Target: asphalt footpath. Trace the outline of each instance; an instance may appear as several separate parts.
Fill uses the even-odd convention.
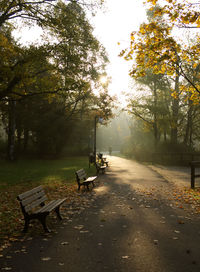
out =
[[[109,156],[109,166],[104,174],[99,175],[95,188],[89,192],[83,191],[79,194],[80,201],[63,205],[61,212],[63,217],[62,222],[58,222],[54,215],[49,216],[48,225],[53,231],[49,234],[44,234],[42,228],[36,223],[32,224],[28,233],[1,254],[0,261],[0,271],[33,272],[98,272],[106,271],[115,272],[200,272],[200,217],[189,204],[186,209],[179,207],[178,201],[174,196],[179,187],[190,186],[190,176],[189,169],[173,169],[160,166],[150,166],[141,164],[137,162],[117,157]]]

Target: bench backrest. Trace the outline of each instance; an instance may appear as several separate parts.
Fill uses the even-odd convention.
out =
[[[102,165],[98,162],[96,162],[96,168],[100,168],[101,166]]]
[[[84,169],[79,169],[81,170],[76,171],[77,182],[80,182],[81,180],[85,180],[87,177],[86,173]]]
[[[39,186],[29,191],[23,193],[19,195],[18,196],[17,198],[20,202],[21,207],[23,212],[27,213],[36,207],[40,205],[43,205],[45,200],[47,200],[47,196],[46,196],[42,186]]]

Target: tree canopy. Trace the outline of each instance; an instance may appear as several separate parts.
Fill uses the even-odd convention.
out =
[[[148,4],[149,2],[151,10],[155,8],[154,7],[159,5],[159,8],[156,9],[155,16],[160,16],[166,15],[169,24],[171,25],[175,25],[179,27],[190,28],[199,28],[200,26],[199,8],[199,4],[198,1],[176,0],[146,0],[145,3]]]
[[[23,19],[29,22],[33,21],[39,25],[43,26],[50,15],[51,18],[51,12],[54,7],[58,1],[59,0],[1,0],[0,7],[0,27],[8,21],[18,18]],[[104,0],[76,0],[78,1],[70,0],[66,0],[62,1],[59,1],[66,4],[69,3],[78,3],[84,7],[84,6],[89,8],[90,7],[94,10],[95,7],[103,4]]]
[[[31,134],[31,142],[40,146],[39,150],[48,151],[51,144],[55,140],[55,148],[54,153],[59,153],[69,137],[65,134],[71,134],[74,130],[70,126],[76,129],[71,120],[76,120],[79,125],[85,118],[88,122],[94,119],[94,115],[100,115],[106,119],[112,116],[112,105],[113,99],[108,93],[106,84],[102,84],[99,79],[102,75],[106,75],[105,69],[108,59],[104,48],[93,34],[93,29],[86,16],[85,8],[101,5],[103,1],[92,1],[88,0],[78,1],[58,1],[52,0],[32,1],[15,0],[11,1],[1,1],[0,8],[0,51],[1,55],[0,64],[0,109],[3,117],[3,121],[9,136],[9,147],[14,146],[15,134],[20,147],[22,138],[26,149]],[[42,43],[27,45],[20,44],[13,34],[13,30],[16,26],[16,19],[24,21],[30,25],[36,24],[44,30]],[[61,125],[63,132],[57,137],[57,133]],[[88,127],[87,138],[92,128]],[[55,127],[50,128],[53,122]]]
[[[174,25],[174,19],[171,14],[178,8],[174,1],[167,1],[169,5],[163,7],[157,6],[151,7],[148,12],[149,16],[149,22],[141,24],[139,30],[131,33],[129,48],[122,51],[120,55],[124,57],[126,60],[130,60],[134,63],[130,72],[130,76],[138,78],[144,76],[146,69],[152,69],[154,74],[166,74],[170,77],[175,79],[178,73],[183,78],[179,92],[188,92],[188,97],[196,103],[199,103],[200,96],[199,73],[199,59],[200,49],[199,44],[200,36],[196,35],[195,40],[187,43],[176,38],[173,33]],[[167,18],[163,15],[168,7],[171,12]],[[155,4],[159,1],[147,1]],[[179,4],[186,9],[186,4]],[[189,69],[191,73],[187,73]],[[176,96],[175,91],[173,96]],[[191,74],[192,69],[193,73]],[[177,17],[177,21],[179,21]]]
[[[145,4],[147,8],[147,21],[141,24],[138,30],[131,33],[129,47],[121,51],[120,56],[131,63],[130,75],[134,80],[134,89],[137,90],[137,94],[131,94],[129,100],[128,111],[139,121],[141,133],[146,131],[150,132],[154,140],[154,150],[161,150],[160,143],[165,143],[169,142],[171,147],[175,150],[175,146],[182,142],[186,148],[195,148],[199,140],[198,134],[199,128],[197,124],[198,120],[200,97],[200,64],[199,60],[200,50],[199,44],[200,40],[200,36],[197,32],[181,38],[180,31],[182,33],[189,29],[191,34],[194,28],[199,28],[199,3],[195,2],[167,0],[146,0]]]

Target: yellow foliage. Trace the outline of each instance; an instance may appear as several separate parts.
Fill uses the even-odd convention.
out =
[[[153,5],[157,5],[156,4],[158,0],[147,0],[147,2],[149,2],[153,4]]]
[[[184,65],[197,70],[199,62],[200,48],[200,36],[196,38],[195,45],[188,47],[188,44],[185,48],[173,38],[172,31],[174,23],[183,25],[184,24],[194,24],[200,27],[200,17],[194,9],[187,9],[186,0],[182,2],[173,0],[164,0],[160,1],[156,0],[146,0],[146,4],[151,3],[150,7],[153,7],[152,11],[154,11],[154,18],[148,23],[143,23],[140,27],[139,31],[132,33],[130,37],[130,47],[123,54],[126,60],[134,59],[136,63],[130,72],[130,76],[137,78],[145,76],[145,72],[148,68],[156,74],[165,74],[172,77],[176,76],[177,61],[179,61],[183,68],[185,69]],[[182,86],[179,91],[185,94],[191,94],[191,99],[198,102],[200,98],[198,90],[200,87],[195,90],[195,88],[189,89],[188,87]],[[168,16],[162,17],[165,23],[161,23],[156,16],[162,16],[163,14]],[[159,2],[166,4],[159,7],[154,7]],[[173,91],[172,96],[177,99],[178,94]],[[197,79],[199,75],[195,75]]]
[[[196,21],[197,27],[200,27],[200,15]]]

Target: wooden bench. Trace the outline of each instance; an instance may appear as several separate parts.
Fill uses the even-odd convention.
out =
[[[96,165],[97,174],[101,172],[99,171],[101,171],[103,175],[105,173],[105,169],[108,167],[104,165],[102,165],[98,162],[97,161],[95,165]]]
[[[58,219],[62,220],[60,213],[59,208],[60,210],[60,206],[66,199],[67,198],[61,199],[53,200],[45,204],[47,197],[42,186],[38,186],[38,187],[32,189],[17,196],[18,201],[19,200],[22,211],[22,212],[24,216],[25,223],[23,232],[27,232],[29,226],[29,222],[34,219],[38,219],[41,223],[43,227],[45,232],[50,232],[50,230],[47,226],[46,224],[46,220],[47,214],[48,216],[51,211],[55,211],[57,215]]]
[[[98,153],[97,156],[97,160],[102,166],[106,165],[108,168],[108,163],[109,163],[106,158],[105,156],[104,158],[102,153]]]
[[[103,164],[101,165],[106,165],[108,168],[108,163],[109,163],[106,158],[107,157],[102,157],[101,163]]]
[[[87,187],[88,191],[89,189],[89,184],[93,183],[92,184],[94,188],[94,181],[96,180],[97,176],[87,177],[86,173],[84,169],[81,169],[75,172],[76,174],[76,178],[78,186],[78,189],[79,191],[81,186]]]
[[[195,168],[196,168],[200,167],[200,161],[193,161],[190,163],[191,169],[191,188],[195,188],[195,178],[200,177],[200,174],[195,174]]]

